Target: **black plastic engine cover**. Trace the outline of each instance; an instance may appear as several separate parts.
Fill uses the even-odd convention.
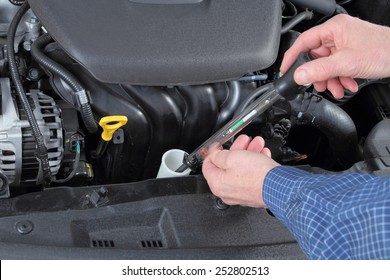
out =
[[[235,79],[251,71],[264,69],[270,66],[276,59],[279,45],[281,21],[281,1],[257,0],[162,0],[158,1],[148,0],[66,0],[29,0],[31,8],[54,39],[63,47],[66,52],[82,65],[97,79],[103,82],[146,85],[194,84]]]

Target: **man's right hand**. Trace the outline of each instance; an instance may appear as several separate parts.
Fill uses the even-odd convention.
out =
[[[302,85],[304,84],[313,83],[317,91],[323,92],[327,88],[337,99],[344,96],[344,88],[356,93],[358,89],[357,83],[352,78],[379,78],[390,77],[390,28],[369,23],[353,17],[345,15],[337,15],[323,24],[310,29],[300,35],[291,48],[286,52],[280,70],[284,74],[293,63],[301,52],[310,52],[316,59],[301,66],[295,72],[294,78],[297,83]]]
[[[265,147],[264,139],[260,137],[255,137],[252,141],[247,135],[239,135],[229,150],[224,150],[218,145],[212,145],[209,150],[209,154],[203,162],[202,170],[213,194],[220,197],[226,204],[256,207],[266,207],[262,195],[263,184],[265,177],[270,170],[280,165],[271,159],[271,153],[269,149]]]

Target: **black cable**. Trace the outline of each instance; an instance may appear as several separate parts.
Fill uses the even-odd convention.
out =
[[[20,1],[16,0],[9,0],[10,3],[14,5],[19,6],[24,5],[22,4],[26,3],[26,0],[18,0]]]
[[[98,131],[98,127],[93,116],[92,110],[84,89],[75,77],[66,69],[64,67],[53,60],[46,56],[42,50],[44,46],[48,44],[53,41],[52,37],[47,33],[39,37],[32,45],[31,50],[31,54],[36,61],[40,64],[42,68],[46,69],[56,74],[74,91],[76,95],[81,94],[77,97],[80,104],[79,105],[80,110],[83,121],[87,129],[91,133],[95,133]]]
[[[294,27],[301,22],[305,20],[309,20],[313,18],[313,12],[308,10],[305,11],[300,13],[296,16],[283,25],[281,30],[281,34],[285,34],[286,33]]]
[[[31,50],[31,54],[36,61],[44,68],[59,75],[62,80],[71,87],[72,90],[76,92],[83,90],[83,88],[73,75],[61,65],[55,62],[49,58],[43,53],[42,48],[53,41],[52,37],[47,33],[43,34],[43,35],[36,39],[32,46]]]
[[[20,79],[15,57],[14,44],[16,31],[19,23],[24,14],[26,13],[29,8],[29,4],[27,3],[23,4],[14,17],[10,25],[7,37],[7,42],[8,50],[7,54],[9,63],[9,69],[11,77],[13,81],[20,101],[22,106],[25,111],[27,119],[30,125],[32,131],[32,135],[35,141],[37,146],[36,155],[42,169],[44,184],[46,185],[50,184],[51,180],[51,174],[47,150],[44,139],[32,110]]]
[[[293,13],[290,15],[282,15],[282,18],[287,19],[295,17],[298,13],[298,11],[295,5],[289,1],[285,1],[285,4],[289,4],[288,5],[292,10]],[[284,13],[286,9],[286,5],[283,10],[283,14]]]
[[[335,14],[349,14],[340,4],[336,4]],[[322,23],[326,20],[329,19],[329,16],[324,16],[320,18],[315,24],[316,25],[318,25]]]
[[[251,103],[261,95],[272,88],[273,84],[272,83],[268,83],[268,84],[262,86],[254,90],[240,105],[237,109],[235,115],[237,115],[244,111],[249,105]]]
[[[58,183],[64,183],[72,179],[76,173],[78,166],[79,166],[81,150],[80,152],[80,148],[81,149],[80,145],[80,141],[77,141],[76,144],[76,154],[72,169],[71,173],[65,178],[63,179],[56,180],[53,182]]]
[[[93,134],[97,132],[98,131],[98,127],[95,121],[93,114],[92,109],[89,103],[84,103],[86,104],[81,104],[80,112],[85,126],[88,131]]]
[[[306,8],[325,15],[330,16],[335,13],[334,12],[336,7],[336,1],[334,0],[290,0],[290,1],[299,6],[303,8]]]

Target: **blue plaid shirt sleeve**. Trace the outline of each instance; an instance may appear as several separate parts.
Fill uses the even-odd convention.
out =
[[[312,259],[390,259],[390,177],[358,174],[320,175],[308,173],[292,167],[282,166],[272,169],[266,176],[263,188],[263,198],[272,213],[291,231],[307,256]]]

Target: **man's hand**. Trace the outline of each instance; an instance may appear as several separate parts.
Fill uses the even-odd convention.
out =
[[[231,205],[241,205],[255,207],[266,207],[262,197],[262,189],[265,176],[272,168],[280,165],[272,160],[270,150],[264,147],[264,139],[260,137],[256,137],[251,141],[249,137],[244,135],[240,135],[233,144],[229,151],[220,149],[215,146],[210,147],[209,154],[203,163],[203,173],[213,193],[224,201],[224,203]]]
[[[357,83],[352,78],[379,78],[390,77],[390,57],[389,53],[390,45],[390,28],[372,24],[350,16],[344,15],[337,15],[323,24],[310,29],[300,35],[294,44],[285,54],[281,67],[281,72],[284,74],[293,63],[301,52],[309,52],[317,59],[305,64],[297,69],[294,76],[296,82],[301,85],[311,83],[313,83],[317,91],[321,92],[328,88],[337,99],[344,96],[344,88],[356,93],[358,89]]]

